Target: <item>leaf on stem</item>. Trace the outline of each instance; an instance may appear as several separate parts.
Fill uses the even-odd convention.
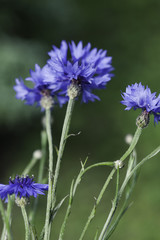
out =
[[[58,204],[51,212],[50,218],[50,222],[52,222],[56,215],[58,211],[64,202],[65,200],[68,196],[68,195],[64,197]]]
[[[56,151],[57,157],[59,153],[59,150],[57,146],[55,145],[54,147]]]
[[[127,203],[127,201],[126,201],[123,206],[120,212],[116,218],[114,222],[109,229],[107,234],[104,239],[104,240],[108,240],[113,233],[122,217],[125,213],[132,205],[132,204],[131,202],[128,206]]]
[[[69,139],[68,138],[77,136],[81,134],[81,131],[76,134],[71,134],[67,135],[66,139],[65,140]]]
[[[98,238],[99,229],[97,229],[96,232],[94,239],[95,240],[99,239]]]
[[[50,224],[52,222],[56,215],[58,211],[64,202],[65,200],[68,196],[68,195],[64,197],[59,203],[52,211],[50,217]],[[44,238],[45,228],[45,224],[42,230],[40,235],[40,239],[38,240],[43,240]]]
[[[87,156],[83,164],[82,160],[80,163],[81,163],[81,170],[84,171],[84,168],[88,160],[88,156]]]

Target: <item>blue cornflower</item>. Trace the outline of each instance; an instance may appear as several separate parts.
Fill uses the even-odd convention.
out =
[[[48,184],[43,184],[35,183],[34,178],[32,177],[30,178],[29,176],[23,177],[16,176],[14,179],[9,178],[9,184],[7,185],[0,184],[0,197],[3,201],[4,200],[4,198],[6,203],[8,199],[8,195],[10,195],[15,194],[15,198],[21,198],[23,197],[29,199],[30,196],[34,196],[36,198],[38,194],[43,195],[44,195],[44,191],[47,191],[48,189]]]
[[[57,101],[61,107],[65,102],[66,104],[67,98],[65,97],[60,95],[58,91],[59,91],[60,84],[56,83],[51,73],[50,68],[46,65],[42,68],[41,69],[37,63],[35,66],[35,71],[31,70],[30,71],[30,75],[32,75],[24,80],[30,81],[34,84],[33,88],[30,88],[25,85],[22,79],[16,79],[16,86],[15,84],[14,89],[16,92],[16,98],[19,99],[24,100],[26,104],[31,105],[35,104],[36,102],[38,106],[41,105],[41,99],[45,97],[51,97],[52,103],[57,103]],[[50,79],[51,77],[52,81],[52,88],[53,89],[49,88],[49,85],[46,81],[46,79]]]
[[[124,100],[120,102],[128,107],[125,108],[125,110],[130,110],[132,107],[135,111],[137,108],[141,108],[144,112],[145,110],[148,114],[152,113],[154,116],[154,120],[156,123],[160,120],[159,116],[160,110],[160,94],[157,98],[156,96],[156,92],[153,93],[152,94],[150,89],[147,85],[146,89],[141,83],[135,83],[130,86],[130,85],[126,88],[126,92],[124,92],[121,94],[123,99]]]
[[[49,53],[50,58],[47,62],[51,69],[53,74],[54,78],[58,84],[61,84],[61,89],[63,94],[67,97],[69,87],[74,85],[79,87],[79,89],[82,94],[82,102],[94,101],[95,99],[100,100],[98,96],[94,95],[92,92],[93,89],[100,89],[104,88],[113,75],[111,72],[113,68],[111,64],[112,62],[112,57],[107,56],[107,51],[103,51],[102,49],[98,50],[95,48],[91,50],[91,45],[89,42],[84,48],[81,40],[77,45],[73,41],[68,45],[66,41],[62,41],[61,44],[60,49],[55,46],[53,48]],[[45,81],[50,84],[49,88],[54,90],[54,83],[52,86],[52,79]],[[68,52],[68,47],[70,51],[69,60],[67,56]]]

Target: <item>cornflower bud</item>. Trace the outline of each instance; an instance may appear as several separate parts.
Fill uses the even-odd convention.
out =
[[[141,128],[144,128],[148,126],[150,118],[149,113],[149,111],[148,113],[145,109],[137,118],[136,121],[136,125]]]

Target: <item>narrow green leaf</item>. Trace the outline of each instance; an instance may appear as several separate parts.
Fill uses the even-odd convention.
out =
[[[50,222],[52,222],[56,215],[58,211],[64,202],[65,200],[68,196],[68,195],[64,197],[52,211],[50,217]]]

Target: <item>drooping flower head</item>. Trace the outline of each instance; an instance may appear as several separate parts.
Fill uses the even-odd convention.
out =
[[[53,46],[53,50],[49,52],[50,59],[48,60],[48,64],[52,71],[53,77],[59,85],[61,83],[61,89],[63,93],[67,96],[69,87],[73,87],[73,85],[79,88],[79,89],[82,94],[82,102],[94,101],[95,99],[99,99],[99,97],[93,94],[92,91],[94,89],[100,89],[104,88],[113,75],[111,72],[113,68],[111,64],[112,60],[112,57],[107,56],[107,51],[103,51],[102,49],[98,50],[95,48],[91,50],[91,45],[89,42],[84,48],[81,40],[77,45],[73,41],[68,45],[66,41],[62,41],[60,48]],[[54,86],[53,87],[51,78],[49,82],[51,90]]]
[[[48,190],[48,184],[43,184],[35,183],[34,178],[32,177],[30,178],[29,176],[23,177],[16,176],[14,179],[9,178],[9,184],[7,185],[0,184],[0,197],[3,201],[4,200],[4,198],[6,203],[8,199],[8,195],[15,195],[15,198],[19,198],[21,199],[23,197],[28,199],[31,197],[29,196],[34,196],[36,198],[39,194],[41,195],[45,195],[44,192]]]
[[[123,99],[123,101],[121,101],[122,104],[127,106],[126,107],[125,110],[130,110],[132,107],[135,111],[138,108],[140,108],[148,114],[153,114],[154,116],[154,120],[156,123],[160,120],[159,116],[160,112],[160,94],[157,98],[156,96],[156,92],[153,93],[152,94],[150,89],[147,85],[146,89],[141,83],[135,83],[130,86],[130,85],[126,88],[126,92],[124,92],[121,94]]]
[[[25,85],[22,79],[16,79],[16,86],[15,84],[14,89],[16,92],[16,98],[19,99],[24,100],[26,104],[31,105],[35,104],[36,102],[38,106],[41,105],[41,100],[45,98],[46,97],[50,98],[51,102],[51,106],[54,101],[54,103],[58,102],[61,107],[67,100],[67,98],[63,96],[61,96],[58,92],[60,86],[57,82],[55,83],[53,76],[52,79],[52,88],[53,89],[49,88],[49,84],[47,83],[46,79],[50,79],[50,68],[46,65],[42,68],[40,68],[37,63],[35,66],[35,71],[31,70],[30,71],[30,77],[29,77],[24,80],[30,81],[34,84],[33,88],[30,88]]]

